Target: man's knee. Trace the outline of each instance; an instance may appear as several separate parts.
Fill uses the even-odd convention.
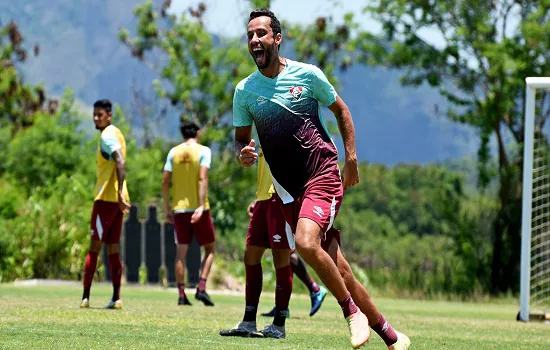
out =
[[[187,253],[189,245],[185,244],[178,244],[177,247],[177,260],[181,260],[181,261],[185,260]]]
[[[290,249],[274,249],[272,250],[274,265],[276,269],[284,267],[290,264]]]
[[[303,257],[308,257],[314,255],[318,253],[318,251],[322,249],[320,243],[319,238],[315,236],[315,233],[304,232],[304,233],[296,237],[296,248],[299,254]]]
[[[119,253],[119,244],[107,244],[107,247],[108,255],[111,255]]]
[[[92,252],[99,253],[101,249],[102,245],[102,241],[100,240],[92,240],[90,244],[90,249],[88,249]]]
[[[213,242],[208,244],[207,244],[203,246],[205,254],[205,255],[214,254],[215,250],[215,243]]]
[[[256,265],[261,263],[261,259],[265,250],[265,248],[258,247],[254,246],[246,245],[245,250],[244,257],[244,261],[246,265]]]
[[[320,249],[321,251],[321,229],[317,223],[312,220],[303,218],[298,221],[298,223],[295,235],[295,240],[297,251],[304,259],[305,255],[317,254]]]
[[[298,255],[294,252],[290,255],[290,264],[294,266],[297,266],[299,263],[299,259]]]

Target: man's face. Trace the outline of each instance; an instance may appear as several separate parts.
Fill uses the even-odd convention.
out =
[[[250,53],[259,69],[267,68],[274,58],[276,58],[278,54],[278,45],[282,42],[282,37],[280,33],[274,36],[271,26],[271,19],[266,16],[263,16],[252,19],[249,23],[247,32],[249,53]]]
[[[95,126],[97,130],[102,130],[104,129],[111,124],[111,113],[106,111],[105,109],[96,107],[94,110],[93,115],[93,119]]]

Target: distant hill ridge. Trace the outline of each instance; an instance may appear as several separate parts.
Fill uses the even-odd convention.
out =
[[[151,89],[151,81],[157,76],[129,54],[129,50],[118,41],[118,32],[121,27],[135,28],[135,19],[132,13],[134,6],[142,2],[134,0],[60,0],[52,2],[37,0],[16,1],[0,0],[0,24],[15,19],[19,24],[27,45],[40,44],[40,57],[30,58],[23,68],[25,76],[31,83],[43,82],[50,93],[60,95],[65,87],[69,87],[75,91],[76,97],[88,105],[98,98],[107,97],[127,107],[132,101],[131,85],[135,82],[140,88]],[[448,121],[444,116],[435,116],[434,107],[437,103],[444,111],[445,101],[435,90],[428,87],[415,88],[403,88],[399,82],[399,72],[363,66],[352,66],[347,72],[339,76],[342,88],[340,94],[349,106],[354,117],[357,136],[358,157],[362,160],[390,165],[405,162],[416,162],[425,163],[460,158],[476,153],[477,138],[471,129]],[[167,138],[178,138],[173,125],[166,125]],[[337,140],[338,149],[342,150],[341,141]],[[173,123],[177,125],[178,119],[173,117]],[[327,119],[333,116],[324,114]]]

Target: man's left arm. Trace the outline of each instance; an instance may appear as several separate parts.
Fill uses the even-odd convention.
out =
[[[204,166],[201,166],[199,170],[199,206],[203,207],[204,209],[208,190],[208,167]]]
[[[116,165],[116,169],[118,184],[118,190],[119,206],[121,210],[125,213],[127,213],[130,207],[130,205],[127,201],[124,195],[124,191],[123,191],[125,179],[125,161],[120,149],[116,149],[111,155],[115,161]]]
[[[327,106],[336,117],[339,130],[343,140],[345,151],[345,164],[342,173],[342,179],[344,190],[359,183],[359,179],[355,140],[355,135],[354,126],[350,110],[343,100],[337,94],[334,88],[325,75],[318,67],[311,66],[313,93],[314,97],[325,106]]]
[[[340,96],[337,96],[335,102],[328,107],[335,116],[337,120],[338,127],[343,140],[345,153],[345,163],[342,175],[344,190],[359,183],[358,164],[356,151],[356,147],[354,126],[350,110]]]
[[[203,212],[205,208],[208,189],[208,173],[211,163],[211,151],[208,147],[203,147],[201,156],[200,158],[198,187],[199,197],[199,205],[193,214],[191,218],[191,223],[195,223],[199,221],[202,216]]]

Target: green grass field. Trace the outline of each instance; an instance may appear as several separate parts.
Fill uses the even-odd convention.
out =
[[[291,319],[287,321],[287,340],[263,339],[223,338],[218,335],[219,329],[231,327],[242,317],[244,301],[243,296],[211,295],[217,307],[208,308],[196,303],[191,307],[176,307],[177,294],[175,289],[122,286],[124,310],[105,310],[101,308],[109,299],[111,292],[110,286],[103,284],[92,287],[91,309],[79,309],[81,290],[79,286],[31,287],[17,287],[5,284],[0,286],[0,349],[243,349],[349,349],[348,331],[340,310],[333,298],[328,297],[319,313],[311,319],[308,315],[310,301],[306,295],[294,295],[290,303]],[[524,324],[516,322],[517,305],[508,303],[486,304],[377,299],[378,305],[395,328],[410,336],[414,349],[462,349],[469,350],[492,349],[550,349],[550,325],[535,323]],[[375,333],[364,349],[386,349],[383,343]],[[271,294],[262,298],[260,311],[269,310],[274,299]],[[270,320],[259,317],[257,326],[262,327]]]

